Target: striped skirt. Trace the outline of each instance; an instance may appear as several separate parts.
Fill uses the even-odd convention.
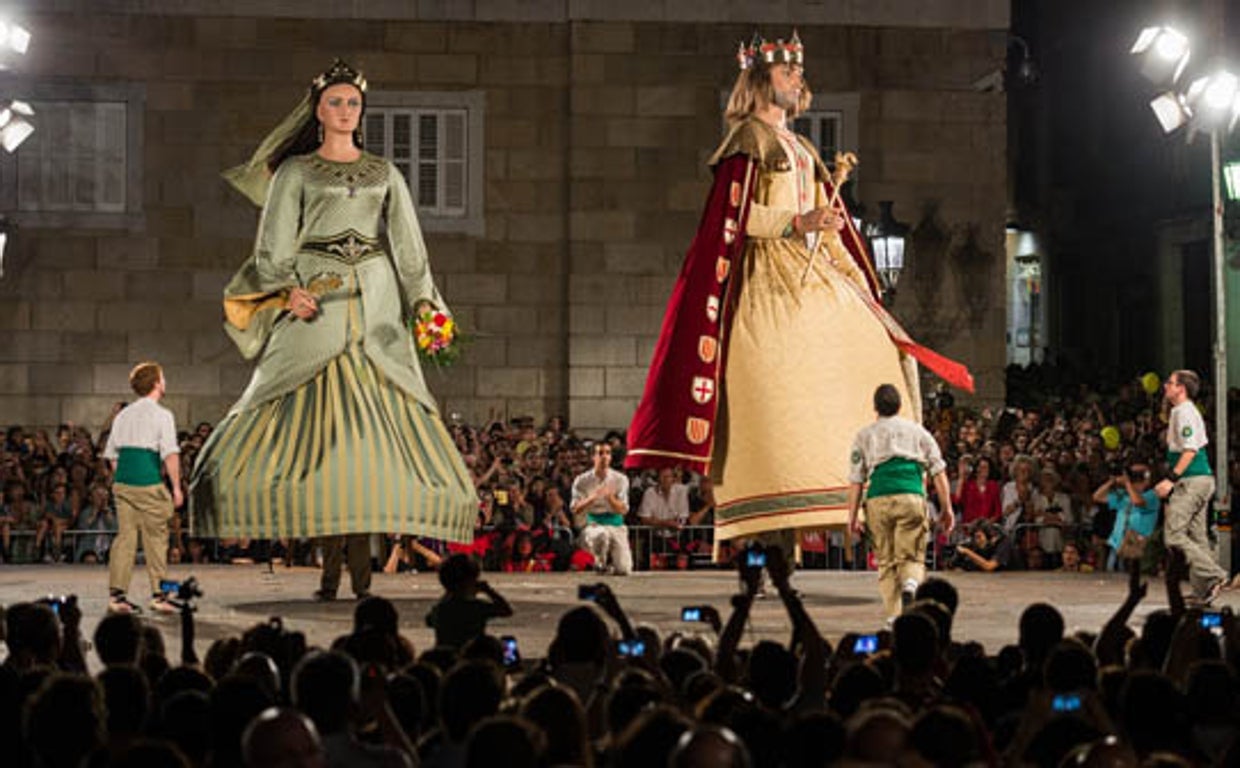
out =
[[[371,532],[405,533],[459,542],[470,542],[479,505],[471,479],[440,417],[388,380],[356,345],[351,345],[312,380],[285,395],[251,409],[230,413],[211,434],[193,469],[190,496],[194,535],[228,538],[295,538]]]

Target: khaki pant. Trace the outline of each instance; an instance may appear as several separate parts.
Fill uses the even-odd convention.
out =
[[[109,587],[112,592],[127,593],[140,540],[145,556],[146,568],[152,594],[162,593],[158,585],[167,575],[168,526],[174,512],[171,495],[163,484],[140,486],[115,483],[113,488],[118,518],[118,533],[110,549],[109,568]]]
[[[1166,547],[1180,548],[1184,552],[1189,570],[1189,579],[1194,595],[1198,597],[1204,596],[1212,584],[1220,579],[1226,579],[1230,575],[1216,562],[1208,537],[1208,525],[1209,505],[1215,490],[1215,478],[1209,475],[1182,477],[1176,484],[1166,503],[1164,529]]]
[[[917,494],[896,494],[867,499],[864,503],[867,523],[872,537],[879,571],[879,587],[887,617],[895,617],[901,614],[901,593],[903,585],[910,580],[920,584],[924,579],[927,536],[929,528],[925,498]]]
[[[627,575],[632,571],[633,561],[628,535],[627,525],[611,526],[592,523],[586,526],[582,534],[582,546],[594,556],[597,566],[602,567],[612,566],[618,575]]]
[[[350,534],[320,538],[319,542],[323,548],[323,567],[320,586],[322,592],[334,596],[338,591],[341,580],[341,568],[346,559],[346,551],[352,589],[355,595],[362,596],[369,592],[371,578],[370,534]]]

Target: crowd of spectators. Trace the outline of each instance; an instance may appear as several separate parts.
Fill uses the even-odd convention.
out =
[[[166,650],[159,626],[125,613],[105,617],[93,632],[95,663],[89,665],[77,602],[15,604],[3,616],[7,656],[0,668],[0,741],[13,768],[105,766],[425,766],[437,768],[536,768],[558,766],[774,768],[842,765],[961,766],[1139,766],[1233,765],[1240,761],[1240,709],[1236,685],[1240,630],[1232,613],[1206,614],[1186,607],[1179,591],[1185,560],[1172,556],[1164,574],[1168,607],[1149,612],[1135,633],[1128,625],[1148,588],[1134,562],[1125,599],[1099,631],[1066,632],[1064,617],[1049,603],[1029,604],[1020,617],[1016,644],[990,650],[952,630],[959,597],[949,580],[929,578],[889,629],[867,635],[828,625],[829,641],[789,583],[789,566],[779,549],[766,551],[766,571],[787,613],[792,640],[742,643],[763,576],[759,569],[743,567],[730,606],[696,605],[696,622],[671,632],[632,623],[608,585],[582,583],[583,603],[562,613],[549,647],[520,651],[519,637],[497,637],[487,624],[512,612],[502,596],[479,582],[476,560],[452,554],[439,572],[446,593],[428,616],[437,644],[420,652],[400,629],[403,619],[389,600],[370,596],[357,604],[352,629],[321,650],[277,617],[213,642],[199,660],[192,610],[182,611],[180,659]]]
[[[1096,570],[1121,567],[1116,554],[1130,530],[1146,541],[1146,569],[1156,568],[1161,556],[1159,500],[1148,490],[1164,471],[1162,392],[1147,379],[1066,385],[1059,369],[1035,367],[1008,372],[1009,407],[980,409],[957,406],[950,393],[937,389],[927,400],[922,415],[948,461],[954,506],[962,524],[950,540],[935,541],[933,562],[939,566],[986,570],[1031,569]],[[559,417],[539,427],[531,418],[500,419],[475,428],[450,415],[450,430],[479,491],[476,542],[464,548],[405,536],[389,536],[374,564],[389,571],[435,568],[451,551],[465,551],[478,557],[486,570],[529,572],[589,567],[578,541],[587,520],[571,511],[573,478],[590,469],[594,441],[575,435]],[[110,469],[100,456],[108,427],[95,436],[81,426],[63,425],[54,434],[10,427],[0,448],[0,483],[5,491],[0,513],[0,557],[6,562],[105,561],[116,519],[110,496]],[[710,561],[713,494],[709,478],[668,471],[630,473],[629,523],[638,567],[685,567]],[[170,562],[250,561],[272,557],[307,563],[316,556],[308,542],[201,541],[189,536],[182,508],[171,526]],[[803,540],[804,551],[846,550],[850,562],[865,563],[860,549],[839,533]],[[212,426],[205,423],[180,435],[185,479]],[[624,434],[613,430],[601,440],[611,447],[613,468],[623,467]]]

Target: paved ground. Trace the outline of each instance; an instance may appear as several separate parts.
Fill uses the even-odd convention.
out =
[[[349,629],[354,602],[346,598],[330,604],[315,603],[309,598],[319,582],[316,569],[276,567],[272,573],[262,564],[173,568],[174,579],[195,574],[205,592],[197,613],[201,656],[210,640],[236,633],[275,614],[283,617],[289,627],[306,633],[312,643],[324,645]],[[1099,630],[1123,598],[1127,581],[1119,574],[1012,573],[992,574],[946,573],[962,595],[956,626],[956,637],[980,640],[990,653],[1015,640],[1020,611],[1031,602],[1048,601],[1063,611],[1068,629]],[[705,570],[684,572],[642,572],[624,578],[606,577],[633,620],[652,623],[664,632],[691,628],[679,621],[681,605],[713,603],[726,618],[728,596],[736,590],[735,573]],[[542,654],[563,611],[577,602],[577,585],[598,580],[591,575],[557,574],[488,574],[489,581],[515,606],[516,616],[493,624],[496,634],[516,634],[526,656]],[[881,624],[882,613],[873,572],[800,571],[794,580],[819,628],[833,641],[846,631],[871,631]],[[90,633],[105,609],[106,571],[100,567],[73,565],[0,566],[0,603],[5,605],[50,594],[78,594]],[[405,631],[419,649],[428,648],[434,638],[422,620],[441,591],[434,573],[374,576],[373,591],[396,602]],[[750,640],[770,638],[787,642],[789,625],[781,603],[776,598],[758,602],[747,635]],[[1150,585],[1149,596],[1136,612],[1134,626],[1149,612],[1167,604],[1160,580]],[[160,617],[171,654],[179,644],[179,621]],[[134,573],[135,594],[146,581],[143,568]],[[1226,593],[1221,602],[1240,604],[1240,593]]]

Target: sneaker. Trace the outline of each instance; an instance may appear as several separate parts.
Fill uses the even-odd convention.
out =
[[[313,599],[317,602],[331,602],[336,600],[336,593],[327,591],[320,588],[313,593]]]
[[[918,585],[914,580],[910,579],[905,582],[901,594],[901,606],[902,610],[906,610],[911,603],[915,601],[915,593]]]
[[[166,596],[161,594],[153,596],[149,604],[149,608],[153,613],[165,615],[179,613],[179,608],[170,601]]]
[[[129,600],[124,594],[119,595],[114,595],[109,598],[107,610],[108,614],[138,614],[142,613],[141,607]]]

